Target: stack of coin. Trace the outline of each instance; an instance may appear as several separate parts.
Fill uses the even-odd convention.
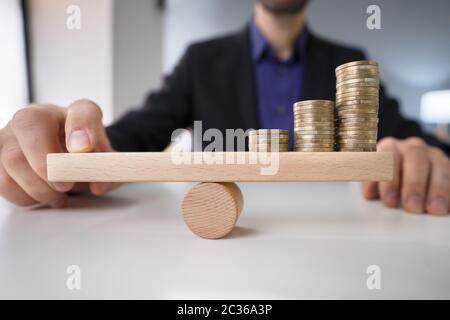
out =
[[[334,128],[334,102],[327,100],[307,100],[305,101],[301,101],[294,104],[294,123],[295,145],[295,151],[312,152],[327,152],[334,151],[334,137],[335,133]]]
[[[249,133],[249,152],[287,152],[289,143],[289,134],[288,130],[276,129],[262,129],[258,130],[251,130]]]
[[[379,86],[379,72],[378,63],[367,60],[347,63],[336,68],[336,96],[337,118],[338,127],[337,134],[337,142],[340,151],[352,151],[357,152],[372,151],[376,151],[376,146],[378,126]]]

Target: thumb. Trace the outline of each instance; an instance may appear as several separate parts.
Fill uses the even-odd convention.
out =
[[[78,100],[68,107],[65,125],[66,148],[71,153],[102,152],[112,151],[112,149],[106,134],[102,121],[102,112],[99,106],[93,102],[88,100]]]
[[[67,150],[71,153],[106,152],[111,152],[113,151],[102,122],[102,112],[99,106],[93,102],[88,100],[78,100],[68,107],[65,128]],[[116,183],[108,183],[92,182],[87,185],[91,192],[96,195],[103,195],[111,191],[120,185]]]

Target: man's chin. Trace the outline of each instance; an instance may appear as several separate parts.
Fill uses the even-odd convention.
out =
[[[263,6],[267,10],[274,14],[281,15],[292,15],[300,13],[305,7],[309,0],[258,0]]]

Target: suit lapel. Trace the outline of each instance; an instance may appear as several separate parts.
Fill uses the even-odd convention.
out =
[[[329,99],[334,100],[334,87],[335,82],[334,77],[334,70],[331,61],[331,57],[327,54],[327,50],[323,47],[318,39],[314,35],[309,34],[308,38],[306,60],[306,65],[303,85],[302,100],[321,99]]]
[[[236,99],[238,111],[240,115],[241,123],[244,129],[253,128],[259,128],[259,122],[256,92],[256,82],[254,72],[254,68],[251,56],[250,37],[248,28],[245,28],[245,30],[238,34],[236,39],[237,41],[235,56],[236,65],[232,66],[233,79],[232,80],[235,86]]]
[[[231,67],[232,71],[232,77],[231,82],[234,83],[235,91],[236,111],[240,115],[241,123],[236,123],[235,127],[250,128],[259,128],[259,121],[256,91],[256,81],[254,73],[254,68],[251,56],[250,37],[248,27],[236,36],[235,58]],[[302,100],[319,99],[327,99],[334,100],[335,77],[332,62],[327,50],[313,34],[309,34],[308,38],[304,79],[303,83]]]

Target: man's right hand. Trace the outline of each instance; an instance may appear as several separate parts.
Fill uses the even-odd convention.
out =
[[[94,102],[80,99],[67,108],[63,108],[51,105],[32,105],[17,112],[13,118],[4,129],[0,130],[0,196],[19,206],[29,206],[37,204],[44,204],[56,208],[65,207],[67,200],[67,192],[82,187],[88,187],[91,192],[97,195],[103,195],[113,188],[113,184],[103,183],[92,183],[87,186],[75,185],[71,183],[50,183],[47,178],[47,163],[46,158],[48,153],[60,153],[69,152],[73,153],[88,152],[109,152],[113,151],[102,122],[102,111]]]

